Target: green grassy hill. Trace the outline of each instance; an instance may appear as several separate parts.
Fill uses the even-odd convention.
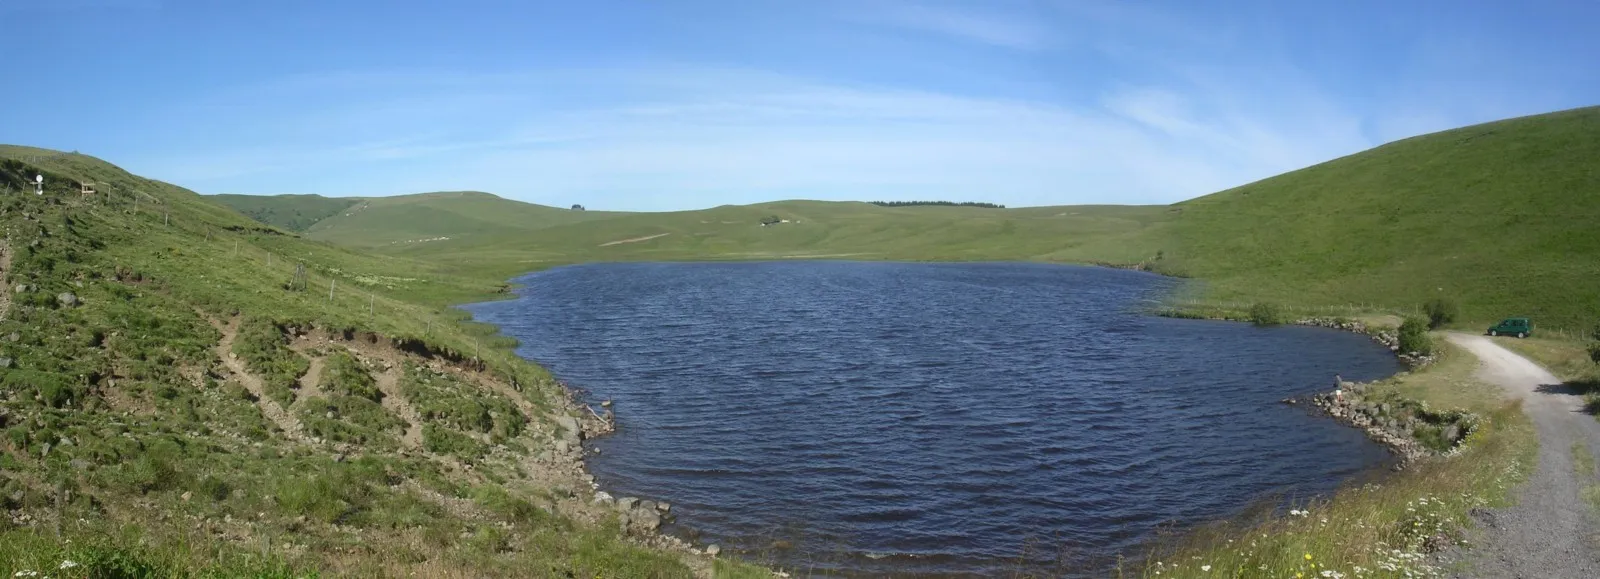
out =
[[[312,237],[444,265],[456,273],[496,277],[562,263],[606,260],[773,259],[1017,260],[1134,263],[1200,280],[1184,298],[1238,308],[1260,300],[1307,308],[1413,311],[1431,297],[1452,298],[1462,306],[1464,323],[1477,324],[1512,315],[1530,315],[1545,326],[1575,330],[1600,320],[1600,106],[1496,122],[1421,136],[1171,206],[1099,206],[996,209],[961,207],[881,207],[865,203],[790,201],[664,213],[579,213],[527,205],[490,196],[421,197],[423,208],[329,219],[311,228]],[[769,215],[790,220],[767,228],[759,223]],[[404,208],[409,197],[391,202]]]
[[[1294,304],[1375,304],[1388,307],[1414,307],[1435,296],[1458,300],[1467,319],[1480,323],[1511,315],[1529,315],[1546,324],[1574,329],[1600,323],[1600,106],[1472,126],[1403,140],[1329,162],[1175,205],[1180,212],[1166,232],[1170,269],[1206,281],[1206,298],[1224,301],[1274,300]]]
[[[429,193],[373,198],[330,198],[298,195],[262,196],[217,195],[215,199],[265,223],[304,233],[309,237],[355,248],[393,249],[399,246],[450,240],[468,241],[557,225],[607,219],[622,214],[594,211],[574,211],[507,200],[488,193],[466,191]]]
[[[318,195],[294,195],[260,196],[221,194],[212,198],[257,221],[290,231],[302,232],[318,222],[338,214],[361,200],[356,198],[331,198]]]
[[[0,435],[0,572],[55,575],[68,560],[80,565],[66,576],[129,577],[208,576],[300,577],[319,572],[337,576],[710,576],[712,562],[685,550],[648,548],[603,505],[595,505],[565,422],[586,419],[547,373],[511,353],[513,342],[443,306],[502,291],[499,280],[465,276],[407,258],[366,254],[286,234],[185,189],[132,175],[93,157],[20,147],[0,149]],[[32,194],[32,177],[44,174],[45,195]],[[80,195],[82,183],[93,183],[98,194]]]
[[[621,260],[778,259],[939,260],[1049,260],[1076,261],[1096,259],[1136,262],[1154,256],[1161,248],[1144,243],[1152,229],[1159,229],[1170,215],[1165,208],[1104,206],[991,209],[956,207],[881,207],[865,203],[785,201],[745,206],[727,206],[695,211],[622,214],[601,220],[392,248],[387,253],[449,265],[454,270],[485,276],[503,276],[560,263]],[[775,217],[784,221],[764,227],[761,221]]]

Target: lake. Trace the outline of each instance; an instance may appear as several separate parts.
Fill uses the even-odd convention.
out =
[[[591,444],[603,452],[588,462],[604,491],[671,502],[679,533],[804,572],[867,575],[926,573],[988,576],[1014,569],[1099,570],[1118,553],[1133,555],[1165,524],[1187,525],[1229,516],[1273,493],[1302,497],[1329,491],[1344,480],[1387,463],[1388,454],[1357,431],[1280,400],[1331,388],[1336,373],[1349,380],[1373,380],[1401,370],[1389,351],[1361,335],[1317,328],[1169,319],[1146,315],[1141,309],[1177,288],[1178,281],[1136,271],[1021,263],[935,264],[846,262],[596,264],[559,268],[522,277],[517,299],[469,306],[474,315],[522,341],[518,353],[545,366],[594,401],[614,399],[619,432]]]

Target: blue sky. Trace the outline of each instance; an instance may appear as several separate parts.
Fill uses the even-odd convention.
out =
[[[1600,3],[1592,2],[1123,2],[1064,0],[914,1],[910,0],[384,1],[0,0],[9,83],[0,96],[0,141],[91,153],[138,173],[209,193],[377,195],[474,188],[536,203],[622,210],[674,210],[792,198],[977,200],[1016,206],[1083,203],[1166,203],[1202,195],[1420,133],[1502,118],[1600,104]]]

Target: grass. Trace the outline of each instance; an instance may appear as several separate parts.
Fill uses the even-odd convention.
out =
[[[1534,464],[1537,445],[1533,429],[1517,403],[1507,403],[1496,389],[1471,378],[1477,362],[1468,354],[1447,347],[1433,369],[1386,380],[1377,389],[1430,402],[1432,406],[1456,405],[1488,417],[1485,426],[1470,436],[1462,448],[1449,456],[1426,459],[1405,470],[1375,482],[1353,483],[1328,497],[1284,505],[1270,499],[1236,519],[1184,532],[1154,550],[1141,566],[1124,573],[1146,577],[1399,577],[1430,576],[1439,570],[1431,568],[1425,554],[1466,538],[1461,531],[1469,526],[1471,509],[1508,504],[1511,489],[1526,478]]]
[[[223,194],[214,198],[254,220],[289,231],[302,232],[317,223],[332,217],[361,201],[356,198],[330,198],[317,195],[283,195],[271,197]]]
[[[551,507],[550,497],[567,495],[518,469],[546,443],[534,434],[547,429],[561,389],[545,371],[515,356],[508,341],[445,306],[502,292],[500,279],[467,276],[404,257],[372,255],[286,234],[179,187],[135,176],[89,156],[62,153],[33,163],[17,159],[52,152],[0,146],[0,191],[18,189],[37,172],[46,175],[46,195],[0,195],[0,225],[14,256],[5,285],[24,285],[0,321],[0,357],[13,360],[0,374],[0,527],[0,576],[35,570],[59,576],[63,560],[81,565],[66,576],[262,576],[523,575],[627,577],[687,577],[692,573],[681,555],[644,548],[625,539],[617,528],[580,522]],[[352,358],[329,356],[321,400],[294,400],[309,360],[288,348],[287,329],[312,326],[355,337],[382,336],[443,363],[469,367],[519,388],[516,405],[473,380],[435,381],[435,397],[477,435],[485,456],[467,473],[425,456],[389,451],[398,421],[381,406],[371,371]],[[217,322],[241,320],[233,354],[267,383],[270,398],[297,409],[318,435],[360,443],[344,457],[328,445],[301,444],[275,430],[247,390],[219,371]],[[500,510],[457,507],[496,492]],[[96,182],[97,197],[80,197],[79,182]],[[473,420],[472,411],[489,411],[489,421]],[[75,306],[56,297],[71,292]]]
[[[284,407],[288,407],[297,397],[298,381],[310,367],[309,360],[288,348],[288,339],[283,328],[276,322],[260,317],[250,317],[241,322],[231,353],[238,355],[250,370],[262,378],[266,395]]]

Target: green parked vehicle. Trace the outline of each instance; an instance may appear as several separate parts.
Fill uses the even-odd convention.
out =
[[[1533,331],[1533,326],[1529,318],[1508,318],[1495,325],[1488,329],[1487,333],[1491,336],[1497,336],[1504,335],[1515,336],[1519,338],[1525,338],[1531,335]]]

